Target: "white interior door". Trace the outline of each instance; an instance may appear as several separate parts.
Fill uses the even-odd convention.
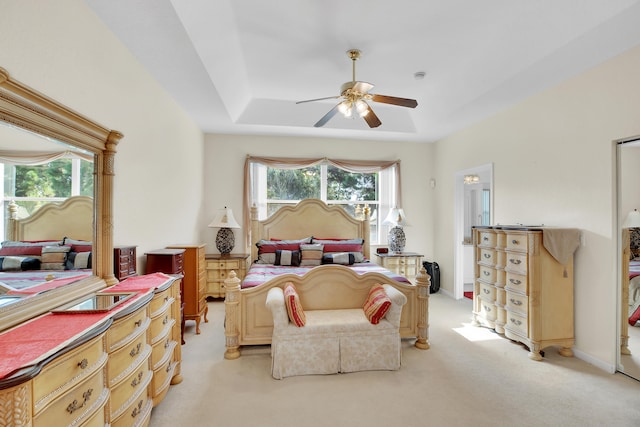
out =
[[[454,177],[455,205],[454,248],[455,252],[454,261],[454,298],[459,299],[464,298],[464,285],[469,269],[473,267],[473,250],[469,251],[470,239],[469,229],[473,225],[488,225],[493,224],[493,164],[486,164],[456,172]],[[465,177],[477,177],[477,181],[473,178],[470,183],[465,183]],[[484,199],[487,206],[482,208]],[[482,192],[488,189],[488,194]]]

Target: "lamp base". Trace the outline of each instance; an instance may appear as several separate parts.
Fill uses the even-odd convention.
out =
[[[216,247],[221,254],[228,254],[233,250],[235,243],[235,239],[234,234],[232,229],[228,228],[220,228],[216,236]]]
[[[400,226],[395,226],[389,230],[388,240],[389,248],[392,252],[399,253],[403,252],[406,242],[406,238],[403,230]]]

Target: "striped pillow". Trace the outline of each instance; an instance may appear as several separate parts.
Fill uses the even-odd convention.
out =
[[[284,289],[285,303],[290,321],[298,327],[303,327],[306,322],[306,317],[302,307],[300,301],[298,294],[293,283],[287,282]]]
[[[70,246],[46,246],[42,248],[41,265],[41,270],[64,270],[66,261],[67,255],[70,250]]]
[[[321,244],[301,244],[300,246],[302,259],[300,263],[301,266],[316,266],[321,264],[323,255],[323,250],[324,246]]]
[[[387,295],[382,285],[376,284],[371,289],[363,307],[364,312],[371,324],[378,324],[381,319],[385,316],[391,305],[391,301]]]

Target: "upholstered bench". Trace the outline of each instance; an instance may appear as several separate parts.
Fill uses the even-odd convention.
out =
[[[401,360],[401,343],[399,330],[402,308],[407,300],[405,295],[390,285],[381,285],[391,303],[383,318],[373,325],[363,310],[365,299],[347,308],[304,310],[304,299],[301,308],[306,319],[303,326],[298,326],[291,321],[285,300],[285,291],[278,286],[269,290],[266,302],[272,313],[274,326],[271,346],[272,364],[272,376],[277,379],[296,375],[325,374],[371,370],[396,370],[400,368]]]

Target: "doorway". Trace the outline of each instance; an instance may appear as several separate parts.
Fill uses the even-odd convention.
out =
[[[478,225],[490,225],[493,221],[493,164],[486,164],[456,172],[454,179],[455,184],[454,231],[454,299],[460,299],[464,297],[465,285],[471,290],[473,285],[473,276],[475,260],[473,258],[473,247],[471,233],[471,227]]]

